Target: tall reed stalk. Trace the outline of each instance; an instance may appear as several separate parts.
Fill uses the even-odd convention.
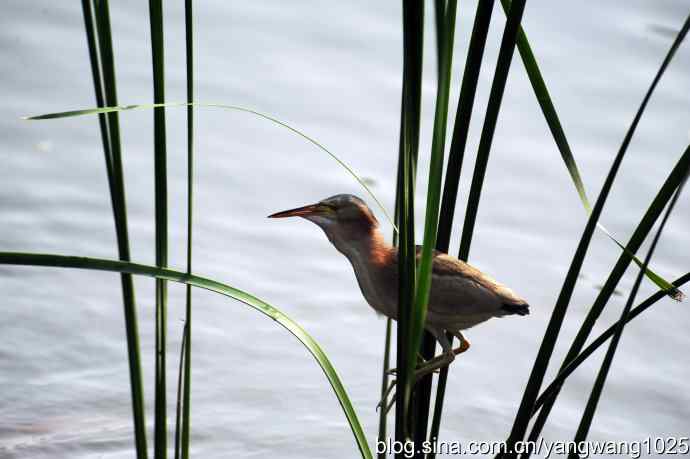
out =
[[[399,313],[397,325],[397,380],[395,430],[395,440],[405,444],[410,437],[409,412],[409,404],[412,385],[411,377],[414,365],[409,362],[417,353],[411,345],[410,338],[412,331],[412,308],[416,280],[414,222],[414,188],[419,141],[423,44],[424,6],[422,0],[412,0],[403,4],[403,83],[401,111],[400,145],[397,192],[397,208],[399,235]],[[384,402],[383,411],[386,407]]]
[[[95,19],[91,0],[82,0],[82,9],[97,107],[118,106],[108,1],[104,0],[95,0]],[[99,114],[98,117],[105,160],[110,199],[114,218],[119,259],[123,261],[131,261],[130,253],[124,180],[122,166],[118,112]],[[133,280],[130,274],[123,273],[120,277],[123,300],[132,405],[132,415],[134,426],[136,454],[139,459],[145,459],[147,455],[146,429],[144,409],[144,400],[136,306]]]
[[[419,351],[424,359],[432,359],[435,349],[435,338],[424,330],[427,305],[431,287],[433,252],[437,243],[441,195],[442,188],[441,184],[445,149],[451,74],[457,4],[456,0],[437,0],[435,4],[437,61],[437,86],[428,183],[424,232],[424,238],[421,255],[418,265],[419,276],[416,287],[414,307],[415,315],[412,348]],[[427,375],[417,383],[411,419],[414,424],[413,435],[415,451],[421,451],[422,444],[426,439],[430,400],[432,375]],[[415,457],[421,457],[423,453],[418,452]]]
[[[166,395],[167,301],[167,286],[164,280],[156,279],[156,309],[155,390],[155,430],[154,456],[161,459],[167,457],[167,399]],[[166,267],[168,258],[167,201],[167,166],[166,143],[165,108],[158,107],[154,109],[154,158],[155,180],[155,215],[156,265],[161,268]],[[149,0],[149,7],[153,76],[153,102],[158,105],[165,102],[163,13],[161,0]]]

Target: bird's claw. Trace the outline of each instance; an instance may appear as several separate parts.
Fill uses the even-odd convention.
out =
[[[418,353],[417,356],[417,369],[427,364],[428,362],[422,355]],[[397,374],[397,368],[393,368],[386,371],[385,374],[389,376],[396,376]]]
[[[376,408],[377,413],[379,409],[385,406],[385,414],[388,414],[392,407],[395,403],[396,400],[395,393],[393,393],[393,397],[391,398],[390,402],[384,398],[380,400],[376,407]]]
[[[381,399],[377,405],[376,406],[376,410],[377,412],[379,408],[386,406],[387,408],[386,414],[389,409],[391,409],[387,406],[388,404],[388,397],[391,392],[395,386],[397,382],[397,380],[392,380],[387,388],[382,394]]]

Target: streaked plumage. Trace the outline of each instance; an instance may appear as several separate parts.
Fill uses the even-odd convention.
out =
[[[372,212],[362,200],[352,195],[336,195],[312,205],[273,214],[272,218],[299,216],[311,221],[321,227],[333,245],[348,258],[352,265],[361,290],[367,302],[377,311],[397,320],[398,298],[398,250],[386,243],[378,228],[379,224]],[[525,315],[529,313],[529,304],[510,289],[468,264],[441,252],[435,252],[433,256],[432,282],[425,328],[435,335],[446,353],[451,352],[450,344],[443,334],[444,329],[463,339],[460,332],[492,318],[510,315]],[[417,256],[421,256],[421,247],[417,246]]]

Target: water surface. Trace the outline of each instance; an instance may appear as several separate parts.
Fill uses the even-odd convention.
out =
[[[364,194],[355,181],[323,153],[288,131],[248,114],[200,108],[196,115],[195,271],[258,295],[300,322],[321,344],[339,371],[372,444],[377,432],[377,398],[385,324],[363,301],[350,266],[316,227],[304,221],[268,221],[265,215],[339,193]],[[216,2],[196,5],[196,81],[198,101],[237,104],[270,113],[317,138],[374,183],[374,191],[392,209],[398,139],[401,74],[401,10],[398,2]],[[450,441],[501,440],[507,435],[552,308],[585,222],[585,215],[536,102],[518,57],[514,58],[487,173],[470,261],[527,297],[533,307],[530,317],[490,321],[467,332],[474,347],[454,364],[450,374],[441,437]],[[95,117],[28,123],[18,117],[95,105],[79,2],[25,2],[9,0],[0,19],[0,95],[0,192],[1,250],[45,252],[116,258],[116,246],[97,121]],[[131,457],[132,433],[120,283],[114,274],[49,269],[1,267],[2,319],[0,338],[0,457]],[[344,458],[358,454],[342,412],[318,366],[292,336],[252,309],[205,291],[194,292],[194,321],[192,434],[194,457]],[[530,3],[523,20],[590,193],[594,199],[637,106],[688,10],[683,0]],[[595,440],[644,440],[647,436],[687,436],[690,398],[686,352],[690,346],[688,305],[664,300],[626,329],[589,437]],[[683,46],[660,85],[640,125],[604,213],[604,224],[625,241],[690,138],[690,51]],[[137,262],[154,264],[152,113],[131,111],[121,116],[132,254]],[[148,7],[132,0],[111,4],[119,98],[122,103],[144,103],[152,99]],[[185,158],[184,109],[167,110],[170,205],[170,266],[185,269]],[[595,238],[565,324],[556,358],[560,361],[618,254],[616,247],[600,233]],[[544,435],[551,440],[572,438],[599,362],[595,358],[569,379]],[[473,162],[504,21],[503,13],[496,9],[480,84],[456,215],[463,215]],[[652,263],[660,274],[674,279],[690,267],[687,232],[690,204],[682,197]],[[166,91],[171,102],[185,99],[183,10],[178,2],[166,4]],[[153,280],[136,279],[147,400],[153,401]],[[175,375],[182,327],[184,288],[170,285],[169,400],[174,401]],[[451,108],[455,106],[475,3],[460,1]],[[422,152],[429,151],[434,90],[433,34],[427,34]],[[600,320],[599,332],[618,317],[636,273],[630,271]],[[420,164],[419,201],[422,205],[428,164]],[[461,222],[457,222],[450,251],[457,252]],[[640,299],[655,291],[645,282]],[[392,233],[379,210],[385,233]]]

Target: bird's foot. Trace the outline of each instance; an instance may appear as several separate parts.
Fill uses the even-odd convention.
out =
[[[417,368],[421,367],[422,366],[427,363],[427,359],[426,361],[423,356],[419,353],[417,355]],[[397,372],[397,368],[393,368],[388,370],[387,370],[385,374],[389,376],[396,376]]]
[[[456,355],[466,352],[470,347],[470,343],[468,339],[458,332],[458,336],[460,339],[460,346],[453,350],[453,353]]]
[[[382,408],[385,410],[385,414],[387,414],[396,402],[395,392],[392,391],[397,383],[395,379],[390,382],[388,387],[383,393],[381,399],[376,406],[376,411]],[[412,385],[414,386],[422,377],[430,373],[428,372],[420,373],[420,370],[415,370],[414,377]],[[436,369],[431,371],[436,373],[440,370]]]
[[[463,337],[460,344],[457,348],[451,350],[451,349],[428,361],[425,365],[418,367],[415,373],[415,381],[426,375],[432,373],[437,372],[442,368],[447,366],[455,360],[455,356],[465,352],[469,349],[470,345],[469,341]]]
[[[415,376],[415,381],[419,379],[424,376],[437,371],[453,362],[455,358],[455,350],[450,350],[452,351],[445,352],[434,358],[428,361],[424,366],[418,367],[414,374]]]
[[[443,353],[427,361],[418,353],[418,366],[414,373],[413,382],[413,386],[423,377],[432,373],[438,373],[440,369],[448,365],[454,361],[456,355],[466,352],[471,347],[469,342],[463,335],[460,341],[460,345],[456,348]],[[395,393],[393,390],[398,381],[394,379],[390,382],[388,387],[383,393],[381,399],[377,405],[376,410],[383,408],[387,414],[395,403]],[[397,375],[397,368],[387,370],[386,374],[393,376]],[[389,395],[393,394],[389,402]]]

